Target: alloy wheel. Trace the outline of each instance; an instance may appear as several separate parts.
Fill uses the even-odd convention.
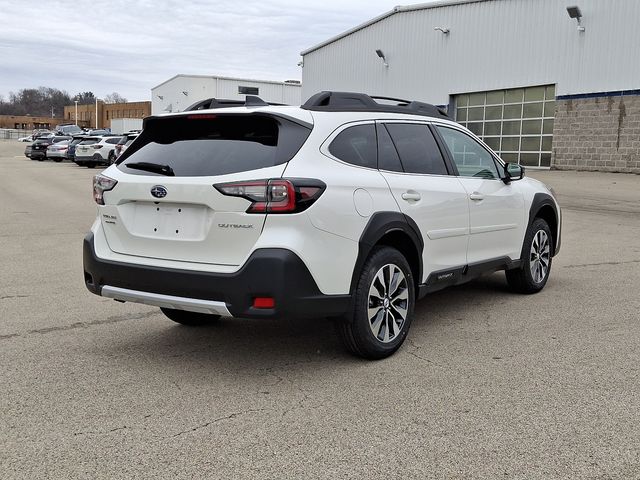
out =
[[[530,269],[533,280],[536,283],[540,283],[545,279],[549,269],[550,257],[550,243],[547,233],[543,230],[539,230],[535,235],[532,242],[530,253]]]
[[[387,264],[380,268],[374,277],[369,290],[368,301],[368,316],[371,332],[381,343],[388,343],[396,339],[402,329],[407,317],[409,304],[409,296],[407,280],[401,269],[393,264]]]

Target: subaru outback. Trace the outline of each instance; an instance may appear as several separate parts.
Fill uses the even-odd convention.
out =
[[[485,273],[504,270],[511,289],[528,295],[543,290],[560,245],[561,213],[553,192],[542,183],[525,176],[521,165],[505,163],[477,137],[430,104],[342,92],[320,92],[299,107],[270,105],[253,96],[244,105],[146,117],[142,132],[114,164],[93,179],[93,195],[99,214],[84,242],[84,279],[92,293],[124,302],[136,302],[156,306],[172,321],[191,326],[209,323],[222,316],[246,318],[329,317],[336,319],[345,344],[353,353],[371,359],[388,357],[402,345],[411,324],[415,302],[429,293],[453,285],[462,284]]]

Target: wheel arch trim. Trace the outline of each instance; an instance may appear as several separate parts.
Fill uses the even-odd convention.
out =
[[[366,260],[375,246],[386,236],[395,232],[400,232],[409,239],[417,255],[418,260],[417,265],[411,265],[411,259],[407,259],[414,274],[414,282],[416,286],[416,292],[422,278],[423,266],[422,255],[424,248],[424,241],[418,226],[413,219],[400,212],[388,211],[383,212],[377,212],[372,215],[364,229],[358,242],[358,253],[352,274],[352,278],[350,286],[350,293],[354,292],[363,266]]]
[[[550,194],[539,192],[534,195],[529,211],[529,217],[527,227],[528,229],[533,223],[536,218],[545,218],[538,215],[545,209],[551,208],[554,215],[556,224],[554,229],[554,225],[549,225],[551,230],[554,246],[553,257],[559,253],[561,241],[561,214],[556,202]],[[521,255],[521,259],[524,254],[524,246]]]

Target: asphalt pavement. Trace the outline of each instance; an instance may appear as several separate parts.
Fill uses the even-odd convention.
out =
[[[394,357],[373,363],[347,355],[328,320],[264,320],[224,319],[212,327],[192,329],[174,324],[153,307],[120,303],[90,294],[82,284],[82,239],[95,218],[90,179],[97,171],[65,163],[31,161],[22,155],[25,144],[0,140],[0,479],[140,478],[203,479],[298,479],[555,478],[640,479],[640,176],[586,172],[529,172],[554,187],[563,206],[563,243],[545,290],[534,296],[510,294],[501,272],[427,297],[419,303],[407,342]]]

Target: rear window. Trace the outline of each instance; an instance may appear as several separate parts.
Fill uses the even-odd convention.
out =
[[[370,168],[377,168],[376,136],[375,125],[372,123],[350,127],[342,131],[333,141],[329,147],[330,153],[340,160],[353,165]]]
[[[170,166],[177,176],[215,176],[259,169],[286,163],[294,156],[307,139],[310,129],[287,119],[265,115],[229,115],[193,114],[185,116],[150,119],[145,125],[145,129],[119,159],[117,167],[126,173],[140,175],[157,175],[153,172],[127,168],[127,164],[143,162]]]
[[[80,142],[80,145],[89,145],[94,144],[100,141],[100,138],[88,138]]]

